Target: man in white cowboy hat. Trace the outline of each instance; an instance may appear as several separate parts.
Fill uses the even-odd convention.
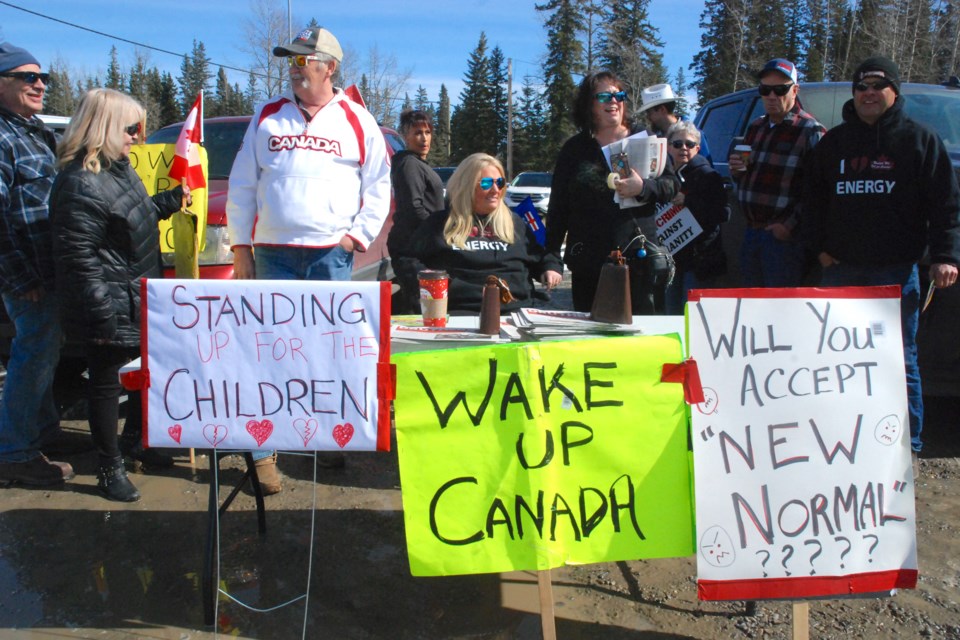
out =
[[[641,91],[641,105],[636,114],[644,114],[648,124],[648,133],[660,137],[666,137],[668,131],[673,124],[677,123],[680,119],[675,113],[678,100],[670,84],[654,84]],[[699,155],[704,156],[712,165],[712,160],[706,138],[702,136]]]

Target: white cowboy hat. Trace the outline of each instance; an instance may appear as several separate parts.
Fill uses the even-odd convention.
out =
[[[670,84],[656,84],[642,90],[641,95],[641,105],[637,112],[641,113],[653,107],[663,104],[676,101],[677,99]]]

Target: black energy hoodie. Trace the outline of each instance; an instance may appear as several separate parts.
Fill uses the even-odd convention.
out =
[[[903,97],[899,97],[874,125],[868,125],[857,116],[852,99],[843,106],[843,122],[828,132],[813,150],[806,181],[801,235],[815,253],[826,252],[842,263],[861,266],[883,266],[918,262],[928,246],[932,263],[960,263],[960,195],[956,176],[945,146],[935,133],[906,116]]]

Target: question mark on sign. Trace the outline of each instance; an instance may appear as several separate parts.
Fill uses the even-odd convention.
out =
[[[765,554],[765,558],[763,560],[761,564],[763,571],[763,577],[767,577],[767,573],[765,569],[765,564],[769,561],[770,555],[769,551],[763,550],[759,550],[761,551],[757,551],[755,555]]]
[[[790,545],[784,545],[782,550],[785,554],[783,558],[781,563],[784,569],[787,576],[791,576],[791,572],[787,568],[786,563],[791,558],[794,553],[794,548]]]
[[[845,549],[840,553],[841,568],[846,568],[843,562],[844,558],[849,552],[852,546],[851,542],[844,536],[838,536],[833,539],[838,542],[842,540],[846,545]]]
[[[807,546],[811,546],[816,545],[817,549],[810,557],[809,559],[811,567],[810,575],[815,575],[814,561],[822,552],[822,544],[818,540],[813,539],[803,542]]]
[[[879,542],[878,536],[874,534],[866,534],[862,536],[865,541],[868,538],[873,538],[874,542],[870,547],[868,551],[868,556],[870,556],[874,550],[877,546]],[[868,562],[872,563],[872,558],[873,557],[868,557]]]

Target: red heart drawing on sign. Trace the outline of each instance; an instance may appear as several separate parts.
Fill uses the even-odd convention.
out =
[[[273,431],[274,427],[271,421],[266,419],[262,421],[251,420],[247,422],[246,427],[247,432],[254,438],[258,446],[262,446],[265,441],[270,437]]]
[[[226,438],[228,430],[225,425],[217,425],[209,424],[204,426],[203,431],[204,438],[214,447],[215,447]]]
[[[308,442],[314,437],[318,429],[318,423],[316,419],[296,419],[293,424],[294,428],[300,436],[303,441],[305,448]]]
[[[178,444],[181,444],[182,428],[180,424],[176,424],[168,428],[168,433],[173,440]]]
[[[352,438],[354,434],[354,427],[349,422],[342,425],[337,425],[334,427],[332,435],[337,444],[342,448],[346,446]]]

